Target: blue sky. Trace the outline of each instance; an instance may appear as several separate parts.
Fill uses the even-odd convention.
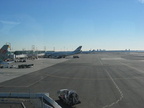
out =
[[[80,45],[82,45],[84,50],[95,49],[118,50],[125,49],[140,50],[144,50],[144,0],[1,0],[0,3],[0,47],[7,42],[10,42],[13,50],[19,50],[23,49],[30,50],[34,44],[36,49],[44,49],[45,46],[47,50],[51,50],[55,47],[56,50],[73,50]]]

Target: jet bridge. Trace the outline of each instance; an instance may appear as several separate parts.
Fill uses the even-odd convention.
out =
[[[46,106],[43,108],[63,108],[57,104],[53,99],[49,97],[49,93],[0,93],[0,98],[30,98],[28,99],[32,98],[30,99],[34,98],[32,99],[37,98],[38,98],[42,100],[44,105]]]

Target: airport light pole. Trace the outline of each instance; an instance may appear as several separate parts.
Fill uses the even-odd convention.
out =
[[[32,50],[34,53],[35,49],[35,45],[32,45]]]
[[[46,53],[46,46],[44,46],[44,50]]]

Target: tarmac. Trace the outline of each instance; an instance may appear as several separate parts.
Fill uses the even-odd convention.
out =
[[[3,72],[7,70],[14,72],[17,70],[21,73],[24,71],[28,71],[30,72],[24,72],[25,74],[6,81],[0,83],[0,92],[30,92],[35,93],[44,92],[44,93],[48,92],[53,99],[64,108],[73,108],[64,104],[58,99],[57,95],[57,91],[64,88],[69,89],[73,89],[77,92],[82,103],[75,106],[77,108],[144,108],[144,103],[143,105],[144,99],[144,53],[116,52],[100,52],[95,54],[81,54],[79,59],[52,59],[57,61],[62,60],[63,62],[53,65],[49,67],[42,65],[42,68],[36,70],[32,68],[29,70],[27,69],[5,69]],[[18,72],[15,73],[12,73],[16,76]],[[30,71],[32,69],[34,72]],[[41,65],[37,66],[41,67]],[[8,76],[11,77],[11,75]]]
[[[59,63],[69,60],[67,59],[54,59],[42,58],[38,58],[40,59],[30,60],[26,60],[26,62],[15,62],[9,64],[14,66],[14,68],[3,68],[1,69],[0,67],[0,82],[1,82],[15,78],[29,73],[34,72],[38,70],[40,70],[44,68],[46,68]],[[34,66],[30,68],[19,69],[18,66],[18,65],[22,65],[20,64],[34,64]]]

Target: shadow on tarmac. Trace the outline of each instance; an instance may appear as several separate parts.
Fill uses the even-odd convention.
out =
[[[69,106],[65,104],[61,101],[59,100],[54,100],[63,108],[77,108],[74,106]]]

